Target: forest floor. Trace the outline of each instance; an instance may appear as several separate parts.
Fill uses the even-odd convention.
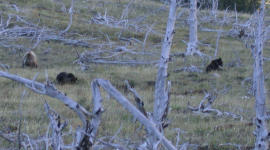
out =
[[[147,59],[158,60],[161,50],[161,43],[165,32],[168,13],[168,7],[158,2],[141,0],[137,0],[130,5],[128,17],[130,22],[141,17],[146,17],[137,25],[145,30],[137,31],[131,27],[127,29],[91,23],[90,19],[99,13],[107,12],[107,16],[112,16],[119,19],[128,2],[127,0],[84,0],[79,2],[75,1],[74,7],[73,24],[65,36],[71,39],[84,39],[92,46],[88,48],[68,45],[58,41],[41,41],[33,51],[38,55],[38,69],[22,68],[22,61],[25,50],[0,47],[0,62],[10,66],[9,72],[31,79],[39,72],[37,81],[45,82],[45,70],[47,70],[49,79],[53,81],[58,89],[91,111],[91,93],[90,82],[96,78],[103,78],[108,80],[122,92],[134,103],[132,95],[125,92],[124,85],[124,80],[130,81],[142,98],[147,111],[153,112],[154,86],[157,69],[156,65],[139,65],[135,66],[91,64],[89,70],[81,71],[78,64],[73,63],[77,58],[77,52],[94,51],[98,49],[111,50],[118,46],[124,46],[138,52],[150,52],[152,56],[139,56]],[[238,144],[248,147],[253,145],[255,139],[252,133],[255,128],[251,123],[255,115],[254,108],[254,97],[248,95],[247,86],[242,87],[241,83],[244,79],[252,76],[253,59],[250,50],[246,48],[240,39],[224,35],[220,37],[218,57],[222,58],[224,65],[222,70],[208,73],[204,71],[200,73],[174,72],[175,69],[191,65],[198,66],[205,70],[206,65],[201,58],[196,56],[186,57],[174,57],[168,68],[169,75],[168,79],[172,82],[169,119],[171,123],[165,131],[165,136],[175,144],[177,135],[176,128],[181,128],[181,144],[186,142],[206,146],[210,149],[234,149],[235,147],[221,145],[227,143]],[[41,27],[51,28],[55,31],[61,31],[65,29],[69,21],[68,13],[61,11],[62,4],[47,0],[9,0],[0,2],[0,12],[5,19],[9,13],[19,15]],[[44,96],[37,95],[28,89],[22,103],[22,113],[23,117],[22,132],[26,133],[33,137],[38,137],[46,132],[49,121],[45,112],[43,99],[47,100],[50,106],[54,109],[75,128],[80,124],[79,118],[60,101]],[[140,125],[138,121],[134,123],[133,118],[123,107],[103,92],[104,104],[105,111],[102,115],[102,119],[98,137],[107,136],[113,136],[121,125],[122,128],[118,136],[123,139],[130,139],[138,142],[145,134],[143,130],[136,130]],[[22,93],[26,88],[22,85],[6,79],[0,78],[0,131],[15,132],[18,125],[19,115],[18,110]],[[226,94],[218,96],[212,107],[220,110],[234,113],[243,116],[243,121],[229,117],[212,114],[195,114],[187,108],[188,104],[197,107],[204,96],[204,91],[223,90],[226,86],[230,89]],[[171,53],[185,52],[186,46],[183,40],[188,41],[188,27],[183,19],[187,17],[188,12],[185,12],[183,17],[177,19],[175,33],[172,46]],[[217,34],[213,32],[204,32],[199,30],[198,36],[200,42],[211,45],[211,47],[200,45],[200,50],[210,56],[214,55]],[[73,73],[79,79],[76,84],[59,85],[55,82],[57,74],[64,71]],[[135,38],[143,42],[148,27],[155,23],[154,27],[147,40],[144,50],[142,44],[134,42],[130,43],[118,40],[118,35],[127,38]],[[269,62],[265,61],[264,66],[267,100],[267,105],[269,109],[269,92],[270,80],[268,76],[270,71]],[[16,41],[16,45],[22,45],[25,49],[33,47],[35,40],[23,36]],[[264,54],[265,58],[270,56],[270,46],[265,43]],[[7,142],[0,138],[0,149],[12,146]],[[209,23],[201,23],[200,26],[212,28],[219,28]],[[63,0],[64,7],[70,8],[70,0]],[[240,66],[231,66],[230,64],[239,58]],[[239,14],[239,18],[243,20],[248,18],[249,14]],[[16,12],[10,5],[15,3],[21,12]],[[230,29],[232,25],[228,24],[222,29]],[[11,19],[11,27],[15,25]]]

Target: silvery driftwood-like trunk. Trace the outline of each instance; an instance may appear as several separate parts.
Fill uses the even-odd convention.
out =
[[[263,56],[264,36],[264,30],[263,32],[264,26],[264,16],[265,4],[265,0],[262,0],[260,8],[257,13],[257,20],[255,32],[255,46],[253,47],[254,61],[253,81],[253,85],[255,92],[255,97],[256,103],[255,101],[256,117],[256,121],[255,119],[256,124],[255,137],[256,135],[255,150],[265,150],[269,148],[268,141],[269,137],[265,119],[266,114],[265,101],[264,77],[263,68]]]
[[[218,0],[212,0],[212,6],[211,13],[215,20],[216,20],[217,16],[218,2]]]
[[[154,98],[155,98],[154,108],[154,112],[153,116],[156,123],[160,123],[163,121],[162,119],[165,112],[166,107],[168,104],[168,95],[166,87],[167,81],[167,72],[169,57],[174,31],[175,22],[176,18],[176,0],[171,0],[171,6],[168,19],[166,33],[162,47],[161,58],[160,57],[159,67],[156,79],[155,88]]]
[[[176,17],[176,11],[177,5],[176,0],[171,0],[169,15],[167,23],[166,33],[164,39],[161,52],[161,57],[160,59],[158,72],[157,74],[155,86],[154,105],[153,119],[159,130],[162,131],[163,129],[163,125],[167,116],[169,104],[169,91],[167,85],[167,72],[169,57],[173,37],[174,33],[174,29]],[[158,141],[156,139],[152,139],[153,144],[152,142],[153,149],[156,149]]]
[[[197,52],[197,44],[198,40],[197,35],[197,0],[190,0],[190,15],[188,21],[189,19],[189,39],[186,55],[192,55]]]

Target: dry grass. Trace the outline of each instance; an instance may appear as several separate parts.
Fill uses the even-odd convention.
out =
[[[244,100],[241,97],[246,95],[246,89],[241,88],[241,81],[252,74],[252,60],[249,50],[244,48],[242,43],[238,40],[227,37],[221,37],[219,45],[219,55],[226,64],[237,58],[237,53],[239,53],[243,66],[238,68],[234,67],[224,67],[224,71],[215,72],[221,76],[218,78],[211,73],[174,73],[173,70],[186,65],[200,65],[201,61],[198,57],[178,58],[173,61],[169,66],[169,78],[172,82],[171,109],[169,117],[172,123],[166,130],[165,135],[174,142],[176,141],[176,133],[174,128],[179,128],[185,131],[181,136],[182,142],[188,142],[201,145],[209,145],[211,149],[231,149],[231,147],[219,147],[218,145],[224,143],[235,143],[245,145],[253,145],[254,139],[252,132],[255,128],[245,123],[252,121],[254,114],[254,98]],[[134,67],[107,65],[92,65],[91,70],[84,72],[80,71],[78,66],[72,63],[76,58],[76,53],[74,47],[55,42],[43,42],[34,50],[37,54],[39,59],[39,69],[21,69],[22,53],[16,52],[15,54],[11,49],[7,49],[0,47],[0,61],[11,66],[10,72],[28,78],[32,78],[38,71],[40,74],[36,80],[43,82],[45,79],[43,70],[47,69],[49,77],[53,82],[58,73],[64,71],[74,73],[79,79],[78,83],[74,85],[55,85],[59,90],[65,92],[68,96],[77,101],[91,111],[91,90],[89,84],[93,78],[104,78],[109,80],[124,93],[122,88],[126,79],[134,83],[136,90],[143,98],[147,112],[153,110],[153,95],[154,87],[153,83],[156,75],[156,67],[152,66],[142,66]],[[107,41],[99,31],[101,31],[108,34],[114,43],[123,44],[117,40],[116,34],[120,29],[98,25],[88,24],[89,18],[99,12],[104,13],[105,7],[109,15],[119,18],[122,10],[127,3],[127,0],[118,2],[117,0],[88,1],[76,2],[75,9],[74,22],[69,32],[76,33],[92,38],[98,38],[91,43],[104,43]],[[120,134],[120,138],[131,138],[135,140],[141,139],[144,133],[136,133],[135,131],[139,126],[139,122],[133,123],[132,116],[113,100],[109,99],[106,94],[103,94],[105,112],[102,118],[102,123],[99,132],[99,136],[113,135],[122,123],[123,128]],[[47,26],[54,29],[63,30],[66,26],[68,22],[68,15],[58,11],[60,7],[59,5],[47,0],[22,0],[24,1],[16,0],[9,3],[16,3],[22,11],[21,15],[34,22],[40,19],[40,26]],[[0,78],[0,130],[6,131],[11,130],[18,125],[18,110],[20,97],[25,87],[12,81]],[[34,137],[38,136],[44,133],[48,125],[48,120],[44,111],[42,97],[32,92],[28,92],[23,101],[23,132],[27,133]],[[213,107],[225,111],[241,114],[244,118],[242,122],[228,118],[218,117],[211,115],[203,116],[195,114],[187,110],[187,104],[198,105],[203,96],[203,91],[215,88],[221,89],[225,86],[231,86],[232,88],[227,95],[218,97]],[[138,0],[130,9],[130,18],[141,15],[148,14],[162,6],[161,4],[150,1]],[[80,122],[77,116],[60,102],[54,99],[44,97],[49,103],[63,118],[68,119],[75,129]],[[172,53],[182,51],[187,47],[180,40],[187,40],[188,36],[188,28],[177,28],[172,49]],[[151,24],[156,21],[155,29],[163,34],[166,24],[167,11],[160,11],[159,13],[147,18],[143,23]],[[161,41],[162,37],[155,35],[151,35],[147,41],[146,50],[159,53],[161,49],[156,49],[151,46],[158,41]],[[199,32],[199,40],[210,44],[215,45],[216,34]],[[143,41],[144,34],[131,31],[124,31],[124,35],[128,37],[135,37]],[[6,13],[16,13],[10,9],[6,8],[7,2],[0,2],[0,10]],[[21,39],[20,43],[26,47],[30,47],[34,44],[26,39]],[[212,56],[215,50],[205,47],[200,47],[202,51]],[[0,143],[1,147],[9,147],[9,144],[0,138]],[[270,71],[268,66],[269,62],[265,62],[265,73]],[[75,47],[80,53],[86,49],[79,47]],[[269,79],[266,79],[266,86],[268,89],[270,83]],[[269,56],[268,46],[264,55]],[[64,0],[64,2],[69,8],[69,1]],[[137,47],[131,46],[131,48],[139,49],[142,47]],[[48,55],[43,52],[50,49]],[[126,95],[132,101],[132,95]],[[247,17],[246,13],[243,18]]]

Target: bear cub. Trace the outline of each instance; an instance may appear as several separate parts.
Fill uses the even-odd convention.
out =
[[[221,58],[217,58],[219,59],[212,60],[210,64],[206,67],[206,71],[207,73],[215,70],[221,70],[222,65],[223,67],[223,62]]]
[[[58,74],[56,78],[56,79],[58,83],[64,85],[62,84],[71,83],[72,84],[76,82],[77,80],[77,78],[71,73],[62,72]]]

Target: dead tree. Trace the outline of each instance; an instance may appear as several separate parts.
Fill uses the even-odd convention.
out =
[[[197,0],[190,0],[189,16],[188,20],[189,26],[189,42],[187,44],[187,48],[185,53],[179,53],[178,55],[182,56],[197,55],[201,57],[205,57],[206,55],[203,53],[199,51],[198,46],[198,35],[197,37],[198,32],[198,28],[197,11]]]
[[[62,31],[60,32],[60,36],[61,35],[68,31],[70,28],[72,24],[72,19],[73,21],[72,16],[73,18],[73,12],[74,0],[71,0],[71,5],[69,11],[70,18],[69,19],[69,23],[67,27]]]
[[[169,57],[173,37],[174,33],[174,29],[176,17],[176,0],[171,0],[170,9],[167,25],[166,32],[163,43],[162,48],[161,56],[160,60],[159,67],[156,79],[155,88],[154,99],[155,97],[154,108],[154,115],[153,113],[154,120],[160,130],[164,130],[163,129],[164,122],[167,116],[169,104],[169,98],[168,87],[166,86],[167,82],[167,72]],[[152,141],[155,143],[152,143],[154,146],[156,141]]]
[[[217,17],[218,3],[218,0],[212,0],[212,3],[211,14],[214,18],[216,21]]]
[[[189,21],[189,41],[187,45],[187,50],[185,54],[186,55],[192,55],[196,54],[200,56],[202,56],[202,54],[198,49],[198,38],[197,34],[198,30],[197,28],[198,24],[197,17],[197,0],[190,0],[190,14],[188,19]]]
[[[68,122],[61,123],[61,119],[59,114],[57,113],[52,109],[50,107],[46,101],[45,102],[44,107],[48,117],[50,120],[50,126],[52,130],[52,136],[51,134],[52,140],[52,148],[55,150],[60,150],[64,148],[62,147],[64,144],[62,136],[62,132],[65,127],[66,127],[67,123]]]
[[[254,65],[253,74],[253,85],[255,92],[255,98],[256,120],[255,118],[256,128],[255,133],[256,139],[255,146],[255,150],[264,150],[269,149],[269,143],[268,145],[269,136],[268,129],[267,131],[265,116],[266,116],[265,99],[264,79],[263,66],[263,58],[264,36],[264,18],[265,4],[265,0],[262,0],[261,3],[260,9],[256,12],[257,18],[256,16],[256,21],[255,38],[255,45],[253,48]]]
[[[218,96],[218,95],[227,93],[229,89],[228,87],[227,87],[220,91],[216,91],[216,90],[210,92],[206,92],[204,93],[205,95],[203,99],[201,100],[200,104],[196,107],[190,106],[188,102],[188,109],[189,109],[193,112],[199,114],[204,114],[215,113],[216,115],[217,116],[222,117],[222,116],[226,117],[230,117],[234,119],[238,119],[243,120],[243,117],[241,115],[235,114],[231,112],[223,112],[217,109],[213,108],[212,107],[213,103],[214,103]]]
[[[198,38],[197,37],[197,23],[198,25],[197,18],[197,0],[190,0],[190,10],[189,14],[190,12],[189,21],[189,41],[186,54],[189,55],[193,55],[197,49]]]

